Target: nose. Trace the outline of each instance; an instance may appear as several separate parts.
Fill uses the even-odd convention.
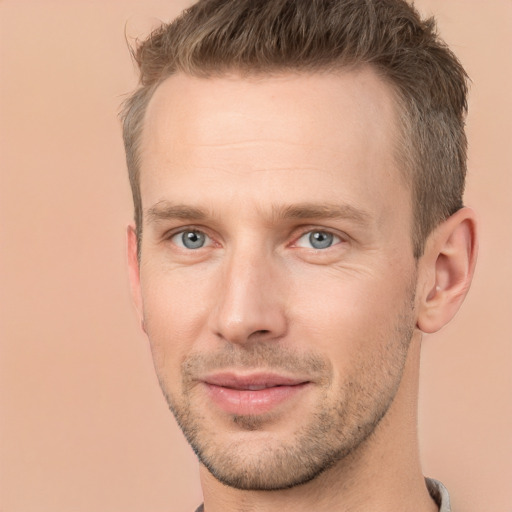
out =
[[[257,341],[268,341],[281,339],[287,331],[287,320],[285,311],[284,296],[285,292],[283,284],[282,274],[270,255],[258,254],[251,250],[235,253],[223,263],[218,297],[210,317],[210,329],[218,337],[234,344],[244,344]]]

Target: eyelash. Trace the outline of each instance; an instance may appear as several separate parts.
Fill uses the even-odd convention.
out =
[[[297,238],[293,244],[296,247],[301,247],[303,246],[297,245],[299,241],[308,235],[311,243],[311,238],[313,234],[321,234],[326,235],[331,238],[331,242],[329,246],[319,248],[317,247],[303,247],[319,251],[323,251],[328,249],[342,242],[343,238],[339,235],[327,229],[310,228],[305,231]]]
[[[201,246],[195,249],[186,247],[182,245],[177,244],[173,239],[181,235],[182,237],[186,233],[192,233],[202,235],[206,238],[210,240],[210,242],[214,242],[213,238],[203,229],[199,229],[194,227],[186,227],[182,228],[178,231],[170,233],[166,238],[176,245],[178,247],[183,250],[192,251],[203,248],[206,246]],[[212,245],[211,243],[205,247]]]
[[[299,235],[299,236],[294,237],[289,247],[302,248],[322,252],[334,246],[346,241],[346,237],[336,233],[328,229],[309,226],[303,229]],[[178,231],[174,231],[170,233],[165,237],[180,249],[187,251],[194,251],[215,245],[214,237],[210,236],[204,229],[193,226],[183,227]],[[172,240],[176,237],[181,236],[188,232],[203,235],[211,242],[206,245],[202,245],[196,248],[185,247],[184,244],[180,244]],[[308,235],[311,237],[315,233],[320,233],[327,236],[327,238],[331,237],[331,243],[325,247],[306,247],[299,245],[297,245],[300,240]]]

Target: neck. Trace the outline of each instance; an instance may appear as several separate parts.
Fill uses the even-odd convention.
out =
[[[392,405],[371,436],[351,454],[310,482],[290,489],[275,491],[244,491],[225,486],[219,482],[202,465],[200,471],[206,512],[281,512],[285,510],[327,512],[361,512],[371,510],[377,512],[404,512],[412,510],[419,512],[436,512],[437,508],[427,491],[421,470],[417,434],[417,405],[419,362],[421,337],[417,332],[412,340],[401,384]]]

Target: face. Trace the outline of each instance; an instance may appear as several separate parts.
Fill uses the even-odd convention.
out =
[[[394,152],[395,112],[391,91],[369,69],[336,74],[294,75],[260,78],[227,77],[203,79],[175,75],[160,86],[149,104],[141,147],[141,191],[144,215],[140,268],[137,264],[133,231],[130,245],[133,286],[150,344],[159,381],[170,407],[202,463],[218,480],[241,489],[279,489],[307,482],[361,448],[386,414],[398,390],[415,322],[414,302],[416,269],[411,240],[412,213],[408,188],[401,179]]]

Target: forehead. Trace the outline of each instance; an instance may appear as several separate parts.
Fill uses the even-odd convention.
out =
[[[241,77],[236,75],[207,78],[198,78],[180,74],[170,77],[158,87],[148,106],[141,144],[141,191],[145,208],[163,199],[162,190],[187,190],[179,186],[197,182],[203,200],[219,191],[217,186],[220,182],[225,200],[233,193],[244,193],[248,196],[264,183],[270,197],[277,188],[297,191],[296,201],[311,200],[311,194],[318,192],[318,201],[328,192],[334,197],[324,198],[330,202],[336,201],[336,194],[367,197],[370,204],[387,188],[402,186],[395,156],[396,120],[396,104],[391,88],[370,68],[332,73],[299,74],[285,73],[274,76]]]
[[[169,143],[169,135],[186,141],[189,134],[193,136],[193,143],[213,143],[229,134],[235,140],[251,134],[256,136],[271,129],[277,134],[280,130],[291,139],[300,141],[304,138],[315,141],[326,138],[329,132],[334,136],[341,130],[348,128],[356,135],[371,128],[377,129],[370,135],[388,138],[389,130],[395,128],[395,100],[390,87],[369,66],[350,71],[315,73],[283,73],[275,75],[260,75],[244,77],[235,74],[208,78],[202,78],[181,74],[172,75],[158,87],[149,103],[145,118],[145,132],[151,131],[153,142],[155,133],[165,137],[165,142]],[[241,133],[236,123],[245,115],[249,122]],[[210,122],[215,122],[216,126],[213,130]],[[387,130],[382,130],[385,123]]]

